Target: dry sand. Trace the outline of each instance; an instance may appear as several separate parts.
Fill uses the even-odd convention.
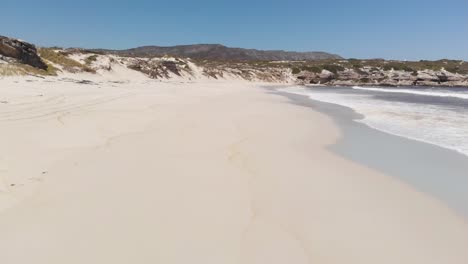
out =
[[[432,197],[419,192],[391,177],[343,159],[324,148],[338,139],[339,131],[328,117],[304,107],[289,104],[286,98],[268,93],[255,85],[242,82],[212,82],[202,81],[195,83],[142,81],[129,83],[86,85],[54,80],[35,80],[31,82],[9,78],[0,81],[0,110],[0,264],[34,264],[223,263],[286,263],[415,264],[468,264],[468,226],[465,221]]]

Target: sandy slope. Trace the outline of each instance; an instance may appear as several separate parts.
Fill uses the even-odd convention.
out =
[[[80,85],[72,83],[40,81],[30,82],[0,79],[0,101],[9,101],[0,105],[0,176],[3,183],[0,195],[0,264],[163,263],[393,263],[423,264],[442,263],[468,263],[468,226],[464,221],[431,197],[419,193],[394,179],[345,160],[327,151],[325,146],[334,142],[340,134],[328,118],[309,109],[289,104],[286,99],[246,83],[232,82],[165,83],[145,81],[119,84]]]

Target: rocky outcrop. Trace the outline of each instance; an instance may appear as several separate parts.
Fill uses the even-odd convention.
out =
[[[0,36],[0,55],[16,59],[20,62],[41,69],[46,70],[47,66],[42,60],[37,53],[37,50],[35,46],[29,43],[15,39],[10,38],[2,36]]]
[[[357,85],[364,86],[368,85],[377,86],[459,86],[468,87],[468,75],[453,73],[442,70],[437,71],[431,70],[427,70],[410,72],[401,70],[397,71],[393,70],[362,68],[360,69],[346,69],[335,73],[325,70],[319,73],[304,71],[294,75],[300,84],[318,84],[330,86],[353,86]]]

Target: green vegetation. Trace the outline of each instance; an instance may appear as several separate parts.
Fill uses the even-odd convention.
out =
[[[302,68],[303,70],[316,73],[321,73],[323,69],[323,68],[316,66],[306,66]]]
[[[43,76],[52,75],[56,75],[56,71],[57,69],[52,66],[48,65],[49,66],[47,70],[47,71],[30,66],[30,65],[18,63],[13,63],[9,64],[0,64],[0,76],[13,76],[34,75]]]
[[[361,60],[356,59],[352,58],[354,59],[350,59],[347,61],[351,64],[352,68],[357,69],[359,69],[363,67],[362,62]]]
[[[0,76],[11,76],[22,75],[26,75],[27,73],[22,67],[18,67],[18,65],[0,64]]]
[[[399,71],[414,72],[415,71],[411,66],[406,63],[402,62],[396,62],[390,61],[392,62],[388,62],[383,65],[383,69],[386,71],[395,70],[395,71]]]
[[[344,71],[346,69],[343,66],[334,64],[330,64],[328,65],[324,65],[323,67],[324,69],[329,71],[335,74],[336,74],[340,71]]]
[[[327,76],[331,80],[337,80],[342,81],[353,80],[358,81],[364,84],[379,83],[397,83],[401,80],[394,79],[388,71],[403,71],[415,79],[421,72],[426,70],[439,71],[443,69],[453,73],[468,74],[468,62],[451,60],[429,61],[388,61],[381,59],[370,59],[366,60],[352,59],[339,59],[337,60],[293,61],[286,62],[270,61],[226,61],[204,60],[193,60],[196,64],[205,68],[205,75],[213,77],[219,76],[219,71],[226,71],[246,79],[252,78],[252,76],[263,78],[264,73],[269,73],[270,78],[281,78],[282,71],[287,70],[296,76],[297,79],[309,83],[326,82],[326,80],[319,80],[321,77],[314,75],[320,73],[324,70],[332,72],[336,76]],[[354,70],[355,73],[342,74],[346,69]],[[249,71],[252,75],[248,75]]]
[[[53,65],[59,65],[65,70],[71,72],[85,72],[96,73],[93,69],[74,60],[67,57],[66,53],[61,51],[56,51],[52,48],[40,48],[38,52],[40,56],[48,66],[47,70],[42,70],[25,64],[17,63],[4,64],[0,64],[0,76],[32,75],[45,76],[55,76],[61,70]],[[89,61],[94,61],[97,59],[97,55],[93,55],[88,57]]]
[[[79,72],[81,71],[95,73],[95,71],[87,66],[67,57],[66,54],[60,51],[56,51],[52,49],[46,48],[42,48],[40,49],[39,50],[39,54],[41,58],[49,62],[62,66],[64,70],[71,72]]]
[[[316,73],[320,73],[324,70],[327,70],[336,74],[340,71],[346,70],[343,66],[335,64],[330,64],[326,63],[324,64],[316,63],[316,65],[311,65],[312,62],[306,63],[296,63],[292,62],[295,67],[292,68],[292,73],[294,74],[298,74],[303,71]],[[300,65],[295,65],[298,64]]]
[[[301,69],[300,69],[296,67],[292,69],[292,74],[299,74],[301,71]]]
[[[303,71],[318,73],[325,69],[336,74],[337,73],[346,69],[353,69],[362,75],[363,71],[365,67],[367,71],[376,73],[382,70],[387,71],[395,70],[396,71],[403,71],[410,72],[414,77],[418,71],[428,70],[439,71],[443,69],[451,73],[468,74],[468,63],[463,61],[453,60],[425,61],[387,61],[380,59],[364,60],[350,59],[348,60],[322,60],[302,62],[291,62],[287,65],[293,72],[293,74],[297,74]],[[270,63],[270,66],[274,66],[278,67],[279,64]]]
[[[85,64],[89,66],[90,65],[94,62],[97,61],[98,55],[94,54],[95,55],[92,55],[86,58],[85,60]]]
[[[454,73],[464,74],[468,74],[468,63],[463,61],[443,61],[444,65],[445,63],[444,69],[449,72]]]

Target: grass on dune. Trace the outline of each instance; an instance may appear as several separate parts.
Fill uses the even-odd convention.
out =
[[[98,55],[92,55],[88,57],[85,60],[85,65],[90,65],[94,62],[97,61]]]
[[[44,61],[48,66],[47,70],[42,70],[25,64],[17,63],[0,64],[0,76],[15,76],[28,75],[51,76],[56,76],[60,70],[53,65],[58,65],[62,67],[64,71],[75,72],[88,72],[95,73],[95,71],[86,65],[84,65],[79,62],[69,58],[61,52],[57,52],[51,48],[39,48],[38,51],[39,55]]]
[[[18,63],[12,63],[10,64],[0,64],[0,76],[18,76],[31,75],[48,76],[52,76],[56,75],[57,71],[57,69],[51,65],[48,65],[48,69],[44,70],[33,67],[29,65]]]
[[[39,55],[45,60],[58,65],[62,66],[64,70],[71,72],[79,72],[81,71],[95,73],[95,71],[87,66],[79,62],[69,58],[64,54],[62,52],[53,50],[54,49],[46,48],[40,48],[39,51]]]

